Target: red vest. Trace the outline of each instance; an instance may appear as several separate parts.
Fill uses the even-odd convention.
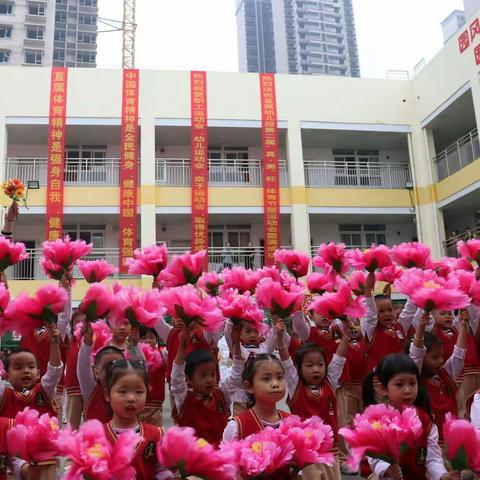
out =
[[[210,398],[204,398],[194,392],[189,390],[184,403],[179,414],[174,407],[171,415],[179,426],[186,426],[194,428],[198,437],[203,438],[213,445],[219,445],[222,439],[224,430],[230,416],[230,411],[222,392],[217,388],[213,392]]]
[[[343,371],[339,381],[340,384],[362,384],[365,377],[368,371],[367,368],[367,345],[363,338],[361,338],[356,341],[350,340],[348,346],[348,350]]]
[[[98,420],[102,423],[107,423],[111,420],[112,416],[111,410],[109,405],[104,396],[104,390],[101,384],[98,382],[88,402],[84,408],[84,417],[85,421],[94,419]]]
[[[238,438],[242,440],[250,435],[258,433],[265,428],[261,421],[255,413],[253,409],[249,409],[234,417],[233,418],[237,424],[238,432]],[[286,466],[274,473],[264,477],[267,480],[285,480],[290,478],[290,466]],[[288,417],[288,413],[281,410],[277,410],[281,419]]]
[[[330,425],[333,431],[335,440],[337,437],[338,427],[336,397],[335,392],[329,381],[325,380],[318,388],[318,393],[316,396],[307,385],[300,379],[299,380],[296,389],[292,398],[287,400],[288,405],[292,414],[297,415],[303,420],[309,417],[316,415],[323,419],[326,424]]]
[[[148,368],[149,392],[148,390],[147,400],[145,408],[161,407],[165,398],[165,376],[166,372],[164,363],[159,367],[154,369]]]
[[[162,428],[141,422],[139,434],[145,439],[137,445],[136,452],[132,465],[135,469],[135,480],[150,480],[155,478],[155,473],[158,463],[158,459],[156,453],[156,446],[162,435]],[[110,423],[106,423],[104,426],[107,437],[112,445],[117,441],[117,436]]]
[[[438,428],[440,440],[443,440],[443,426],[445,415],[449,412],[456,416],[457,416],[457,404],[455,396],[456,396],[457,388],[456,384],[446,371],[442,368],[435,377],[429,378],[423,378],[424,385],[429,395],[431,402],[432,413],[433,419]]]
[[[478,353],[477,348],[477,341],[475,337],[471,331],[471,328],[467,337],[467,344],[466,346],[467,350],[465,358],[465,365],[464,372],[467,374],[475,374],[480,373],[480,365]]]
[[[432,332],[436,335],[438,339],[442,342],[444,351],[444,359],[448,359],[451,356],[458,337],[458,331],[454,328],[447,331],[444,330],[435,325]]]
[[[80,343],[74,336],[70,341],[66,353],[65,383],[67,394],[71,396],[76,395],[81,395],[80,387],[77,376],[77,368],[78,356],[80,347]]]
[[[14,426],[14,420],[8,418],[0,417],[0,480],[7,480],[7,466],[8,460],[7,447],[6,432]]]
[[[368,352],[367,371],[370,371],[377,366],[379,360],[388,354],[402,352],[405,339],[402,329],[396,322],[391,327],[384,329],[378,326],[373,337],[368,344]]]
[[[295,359],[297,351],[298,351],[302,344],[301,340],[297,337],[292,336],[291,335],[288,349],[290,357],[291,357],[295,364]]]
[[[10,388],[6,388],[3,398],[0,405],[0,417],[15,418],[16,414],[21,411],[26,407],[36,410],[41,414],[47,413],[51,416],[57,416],[57,408],[53,401],[48,396],[45,392],[39,380],[29,393],[25,395]]]
[[[329,329],[320,329],[315,326],[311,326],[310,330],[310,334],[306,342],[312,342],[318,345],[324,349],[326,354],[326,364],[328,365],[332,359],[333,355],[336,351],[338,346],[336,342],[334,337]]]

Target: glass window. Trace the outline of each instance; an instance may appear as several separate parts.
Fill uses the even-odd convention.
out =
[[[26,50],[25,53],[25,64],[40,65],[42,64],[42,60],[43,52],[39,50]]]
[[[5,63],[9,63],[10,59],[10,51],[6,50],[0,50],[0,64]]]
[[[54,40],[57,41],[62,41],[64,42],[66,38],[66,31],[64,30],[57,30],[56,28],[54,35]]]
[[[97,5],[97,0],[80,0],[79,4],[82,6],[89,6],[96,7]]]
[[[78,18],[78,22],[79,24],[90,25],[96,25],[97,21],[96,16],[94,15],[83,14],[79,14]]]
[[[61,5],[66,5],[68,1],[69,0],[56,0],[56,4]]]
[[[65,59],[65,52],[64,50],[54,49],[53,56],[53,60],[60,61],[64,61]]]
[[[12,26],[4,25],[0,25],[0,38],[11,38],[12,30]]]
[[[44,27],[40,26],[33,26],[30,25],[26,26],[26,38],[31,39],[39,40],[43,40],[44,36]]]
[[[92,33],[80,32],[78,34],[77,40],[78,38],[78,43],[87,44],[95,44],[96,42],[96,34]]]
[[[77,51],[77,60],[78,62],[87,63],[95,63],[96,57],[96,53],[94,52],[83,52],[79,51],[78,53]]]
[[[28,4],[28,14],[30,15],[41,16],[45,16],[46,12],[46,4],[44,3],[30,2]]]
[[[4,2],[0,2],[0,15],[12,15],[13,13],[13,4],[11,3]]]
[[[55,15],[55,21],[58,22],[66,23],[67,19],[67,15],[66,12],[56,12]]]

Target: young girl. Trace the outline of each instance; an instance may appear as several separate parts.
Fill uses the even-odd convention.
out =
[[[171,388],[175,406],[172,416],[180,426],[188,426],[194,428],[198,436],[215,445],[219,444],[230,414],[231,395],[241,387],[241,374],[244,362],[240,354],[240,343],[238,337],[234,339],[235,355],[233,359],[233,365],[229,377],[223,379],[218,387],[217,364],[209,350],[194,350],[187,355],[188,344],[191,339],[192,331],[186,328],[181,331],[179,347],[172,370]]]
[[[156,454],[156,445],[162,435],[161,428],[139,421],[138,417],[145,407],[148,388],[148,375],[143,361],[131,361],[121,359],[109,363],[106,367],[105,395],[112,411],[112,419],[104,425],[107,436],[113,445],[117,440],[119,434],[127,430],[133,430],[144,438],[137,447],[135,456],[132,465],[135,469],[135,479],[140,480],[161,480],[172,478],[172,473],[161,466],[158,461]]]
[[[428,396],[420,384],[420,375],[414,362],[404,353],[393,353],[383,358],[377,366],[376,372],[370,372],[365,379],[363,389],[364,405],[368,406],[375,403],[375,393],[373,385],[373,377],[376,375],[388,404],[400,410],[405,406],[414,406],[422,424],[422,434],[413,447],[408,449],[400,458],[399,464],[390,464],[384,461],[368,457],[368,462],[377,479],[390,478],[394,480],[426,480],[427,471],[431,480],[442,480],[459,478],[454,472],[448,473],[443,462],[441,450],[438,443],[438,428],[432,421],[429,414],[430,409]]]
[[[344,334],[332,359],[327,370],[325,350],[313,343],[305,344],[298,350],[294,364],[283,341],[284,323],[279,321],[277,325],[278,348],[283,365],[285,369],[289,396],[287,403],[290,408],[291,413],[299,416],[303,419],[316,415],[322,418],[333,430],[335,442],[337,441],[338,421],[337,417],[336,392],[346,359],[350,337]],[[334,466],[319,465],[317,469],[319,474],[326,480],[340,478],[338,455]]]

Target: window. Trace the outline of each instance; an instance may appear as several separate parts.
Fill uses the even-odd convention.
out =
[[[87,63],[95,63],[96,57],[96,53],[94,52],[84,52],[81,51],[77,52],[77,60],[78,62]]]
[[[53,56],[53,60],[58,61],[64,61],[65,59],[65,52],[64,50],[54,49]]]
[[[30,15],[41,16],[45,16],[46,12],[46,4],[44,3],[30,2],[28,4],[28,14]]]
[[[88,260],[100,259],[105,258],[105,254],[99,252],[95,252],[95,249],[100,249],[104,248],[105,225],[64,225],[63,229],[66,235],[68,235],[73,241],[78,239],[83,240],[87,243],[92,243],[93,245],[94,251],[85,258]]]
[[[11,38],[12,30],[12,26],[6,25],[0,25],[0,38]]]
[[[97,21],[96,16],[94,15],[83,14],[79,14],[78,18],[78,22],[79,24],[90,25],[96,25]]]
[[[13,4],[11,3],[4,2],[0,2],[0,15],[12,15],[13,13]]]
[[[42,63],[43,51],[39,50],[26,50],[25,53],[25,64],[36,65],[41,65]]]
[[[56,4],[59,5],[67,5],[68,1],[69,0],[56,0]]]
[[[44,36],[44,27],[40,26],[36,26],[28,25],[26,27],[26,38],[28,39],[39,40],[43,40]]]
[[[79,4],[82,6],[87,6],[96,7],[97,5],[97,0],[80,0]]]
[[[369,247],[372,243],[379,244],[386,244],[386,224],[339,224],[340,241],[349,247]]]
[[[78,34],[78,43],[85,44],[95,44],[96,42],[96,34],[92,33],[80,32]]]
[[[66,38],[66,31],[64,30],[57,30],[56,28],[54,35],[54,40],[56,41],[60,41],[64,42]]]
[[[67,16],[66,12],[56,12],[55,15],[55,21],[57,22],[66,23],[67,20]]]
[[[2,64],[9,63],[10,59],[10,51],[8,50],[0,50],[0,64]]]

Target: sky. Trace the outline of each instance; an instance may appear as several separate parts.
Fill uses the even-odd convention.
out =
[[[238,71],[237,41],[235,11],[235,0],[137,0],[136,67],[148,69]],[[406,70],[411,72],[422,59],[429,60],[441,49],[443,42],[440,22],[455,9],[463,9],[463,0],[353,0],[362,78],[385,78],[387,70]],[[97,62],[99,67],[121,67],[122,32],[103,33],[99,36]],[[123,0],[99,0],[99,15],[103,18],[121,20]],[[109,28],[100,24],[101,30]]]

